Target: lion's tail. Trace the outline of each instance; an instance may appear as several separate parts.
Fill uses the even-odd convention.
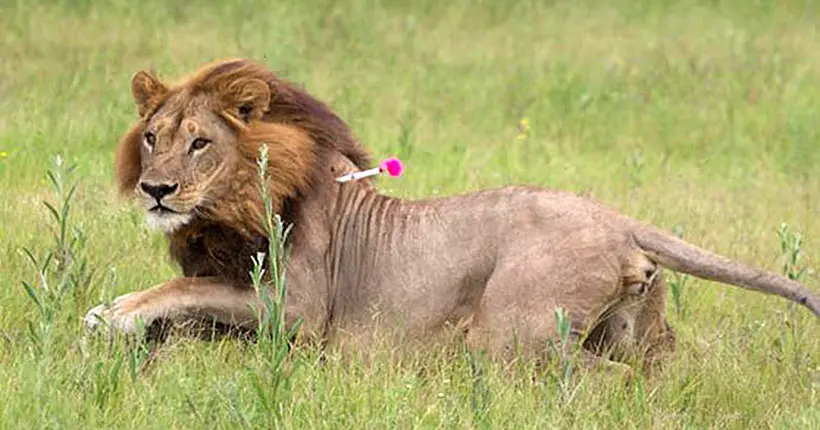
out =
[[[649,226],[642,225],[632,232],[637,243],[647,254],[649,258],[665,267],[702,278],[783,297],[808,307],[816,316],[820,317],[820,298],[800,283],[772,273],[752,268],[734,260],[710,252]]]

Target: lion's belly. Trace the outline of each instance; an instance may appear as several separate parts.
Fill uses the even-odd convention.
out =
[[[369,326],[374,327],[379,326],[414,333],[428,332],[470,317],[477,309],[491,272],[484,270],[449,272],[426,276],[409,267],[402,267],[358,285],[354,294],[348,294],[338,300],[333,318],[335,325],[343,328]]]

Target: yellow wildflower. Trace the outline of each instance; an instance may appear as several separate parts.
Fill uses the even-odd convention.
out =
[[[518,126],[518,135],[516,136],[516,140],[526,140],[528,137],[528,133],[530,129],[530,122],[528,118],[524,117],[519,121]]]
[[[8,156],[8,152],[4,151],[0,151],[0,159],[5,158]]]

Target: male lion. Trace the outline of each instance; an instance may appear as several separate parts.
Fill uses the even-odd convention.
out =
[[[251,60],[231,60],[208,65],[178,85],[166,86],[152,74],[141,70],[131,80],[140,120],[123,136],[116,155],[116,181],[120,192],[135,197],[143,205],[148,222],[166,231],[172,258],[181,265],[184,276],[144,291],[130,293],[90,310],[83,321],[90,330],[106,319],[112,328],[128,333],[135,331],[138,316],[148,325],[163,321],[213,321],[232,327],[252,329],[262,305],[250,283],[251,257],[267,248],[267,240],[259,221],[263,208],[256,181],[256,161],[261,143],[269,145],[269,190],[276,209],[293,228],[290,238],[291,254],[288,268],[287,321],[302,317],[301,334],[310,339],[338,343],[345,334],[368,336],[381,327],[392,327],[411,337],[428,337],[451,325],[463,330],[468,345],[502,355],[515,343],[526,354],[538,353],[556,333],[555,308],[562,307],[568,313],[573,341],[582,342],[587,358],[603,357],[618,359],[633,350],[646,355],[654,350],[673,348],[674,338],[665,320],[665,286],[660,266],[700,277],[776,295],[798,302],[820,316],[820,299],[797,282],[710,253],[579,196],[565,192],[518,186],[430,200],[408,201],[379,194],[370,180],[338,183],[335,177],[368,168],[371,158],[357,142],[344,122],[321,102]]]

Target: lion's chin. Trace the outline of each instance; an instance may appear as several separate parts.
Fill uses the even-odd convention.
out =
[[[173,232],[191,221],[193,215],[184,213],[164,212],[159,213],[152,211],[146,213],[146,223],[152,228],[161,230],[167,233]]]

